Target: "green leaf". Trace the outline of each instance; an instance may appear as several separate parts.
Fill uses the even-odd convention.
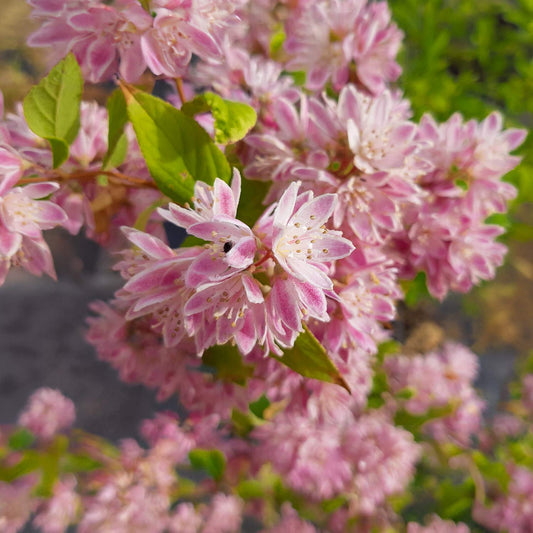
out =
[[[214,119],[215,141],[221,144],[228,144],[236,142],[243,138],[255,124],[257,120],[257,115],[254,109],[250,106],[241,102],[236,102],[224,99],[218,95],[211,92],[206,92],[201,95],[195,97],[192,101],[185,103],[182,107],[183,112],[188,115],[193,116],[199,113],[211,112]]]
[[[83,88],[83,80],[80,68],[73,54],[69,54],[53,68],[50,72],[37,86],[33,87],[24,100],[23,105],[24,114],[29,127],[37,135],[49,141],[52,149],[54,169],[58,167],[68,158],[69,146],[76,138],[80,125],[80,106]]]
[[[284,31],[283,26],[280,26],[280,28],[272,34],[270,41],[270,56],[273,58],[282,51],[283,45],[286,39],[286,35]]]
[[[23,450],[28,448],[35,442],[35,438],[33,434],[28,430],[25,427],[16,431],[10,435],[8,443],[9,447],[13,450]]]
[[[159,207],[160,207],[168,201],[164,198],[160,198],[154,202],[149,206],[142,211],[137,218],[133,227],[141,231],[145,231],[150,218],[153,212]]]
[[[380,369],[374,372],[372,389],[371,390],[367,397],[367,404],[368,408],[374,409],[378,409],[384,405],[385,401],[383,397],[383,393],[388,390],[388,383],[386,373]]]
[[[465,511],[470,510],[474,502],[475,494],[475,484],[471,478],[466,478],[463,483],[458,484],[446,479],[439,484],[435,492],[435,496],[437,501],[437,512],[443,518],[447,519],[458,520],[462,518]]]
[[[126,155],[128,144],[127,138],[124,129],[128,121],[126,101],[121,90],[117,89],[113,93],[108,100],[107,107],[109,119],[108,140],[108,149],[102,164],[102,169],[117,168],[124,160]]]
[[[479,470],[485,478],[497,481],[504,491],[506,492],[511,478],[503,462],[491,460],[481,452],[475,449],[472,453],[472,458]]]
[[[264,394],[257,400],[249,404],[249,408],[252,413],[259,418],[264,418],[264,413],[267,408],[272,404]]]
[[[236,347],[229,344],[224,345],[216,345],[211,347],[203,353],[202,360],[203,364],[214,369],[217,377],[222,380],[236,383],[245,386],[247,379],[254,373],[254,368],[252,365],[244,364],[241,354]]]
[[[90,456],[85,454],[81,454],[77,455],[73,454],[68,454],[63,457],[60,463],[60,468],[62,472],[74,473],[83,472],[89,472],[97,469],[101,467],[102,463],[94,459]]]
[[[226,466],[226,460],[224,454],[218,450],[196,449],[189,452],[189,459],[193,467],[200,470],[203,470],[209,474],[214,480],[219,481],[221,480],[224,474]]]
[[[129,119],[132,123],[142,152],[149,170],[159,189],[172,200],[181,203],[189,202],[194,192],[194,184],[196,180],[201,180],[209,184],[213,183],[216,177],[228,182],[231,174],[229,165],[224,155],[214,143],[207,133],[195,120],[161,99],[140,91],[129,85],[120,83],[126,100]]]
[[[240,200],[237,212],[237,218],[252,227],[266,209],[262,202],[272,183],[260,181],[249,180],[242,176],[241,185],[241,193]]]
[[[415,307],[420,301],[432,298],[428,290],[426,280],[426,276],[425,272],[419,272],[413,280],[404,282],[405,303],[409,307]]]
[[[324,348],[304,324],[304,331],[298,336],[293,347],[284,351],[284,355],[280,357],[274,355],[270,355],[283,364],[305,377],[311,378],[340,385],[350,393],[350,389],[334,364],[328,356]]]
[[[261,419],[256,416],[250,411],[245,413],[237,409],[232,409],[231,420],[233,424],[233,428],[238,435],[242,437],[246,436],[256,427],[264,424],[264,420]]]
[[[440,407],[435,407],[431,408],[425,413],[421,415],[415,415],[405,410],[401,409],[395,414],[394,421],[395,425],[403,427],[415,435],[415,437],[419,434],[421,429],[424,424],[435,419],[444,417],[452,414],[455,410],[457,406],[451,404]]]
[[[256,499],[260,499],[264,498],[266,490],[260,480],[245,480],[240,483],[237,487],[237,493],[242,499],[247,500]]]

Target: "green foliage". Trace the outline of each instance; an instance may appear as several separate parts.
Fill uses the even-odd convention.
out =
[[[189,202],[193,196],[195,180],[201,180],[211,185],[217,177],[227,182],[230,177],[230,167],[224,155],[214,143],[207,133],[194,119],[162,100],[122,83],[121,86],[126,100],[128,116],[133,125],[141,150],[151,174],[159,189],[172,200],[181,203]]]
[[[229,343],[225,345],[216,345],[211,347],[203,353],[202,361],[204,365],[213,369],[217,378],[221,380],[235,383],[244,386],[248,378],[253,374],[254,369],[253,365],[245,364],[241,355],[237,348]]]
[[[224,454],[218,450],[196,449],[189,452],[189,459],[192,466],[196,469],[205,471],[208,474],[216,481],[220,481],[224,474],[226,466],[226,460]]]
[[[128,121],[126,101],[121,90],[117,89],[113,93],[108,100],[107,107],[109,119],[108,140],[108,150],[103,160],[102,168],[106,169],[119,166],[125,159],[128,144],[124,129]]]
[[[264,414],[266,409],[272,404],[264,394],[259,399],[254,402],[250,403],[249,408],[252,413],[259,418],[264,418]]]
[[[401,426],[413,434],[417,440],[421,438],[422,427],[428,422],[445,417],[452,414],[455,409],[455,405],[446,405],[441,407],[435,407],[431,408],[425,413],[420,415],[416,415],[409,412],[407,410],[401,409],[397,411],[394,417],[394,422],[396,426]]]
[[[76,138],[80,125],[80,106],[83,88],[83,80],[80,68],[73,54],[69,54],[53,68],[50,72],[37,86],[33,87],[24,100],[23,105],[24,114],[29,127],[37,135],[49,141],[52,151],[54,168],[58,167],[68,159],[70,145]]]
[[[270,187],[270,183],[266,182],[249,180],[242,176],[241,189],[241,197],[238,208],[237,215],[238,218],[250,226],[253,226],[258,219],[263,213],[265,211],[265,207],[262,203]]]
[[[293,348],[287,349],[281,357],[270,355],[275,359],[303,376],[340,385],[350,392],[349,388],[345,381],[323,347],[304,324],[304,331],[299,335],[294,344]]]
[[[88,455],[84,454],[72,454],[68,453],[61,459],[60,466],[61,471],[65,473],[72,473],[89,472],[100,468],[102,464]]]
[[[214,119],[215,141],[221,144],[227,144],[236,142],[242,139],[255,124],[257,120],[257,115],[254,109],[250,106],[244,103],[227,100],[212,92],[204,92],[182,106],[182,111],[189,116],[193,116],[200,113],[210,112]]]
[[[8,446],[13,450],[21,451],[30,447],[35,441],[35,437],[30,431],[25,428],[21,428],[16,431],[10,435],[8,442]]]
[[[418,272],[413,280],[407,280],[402,282],[403,291],[405,295],[404,299],[405,303],[408,307],[414,307],[422,301],[427,300],[432,298],[427,287],[426,276],[425,272]]]
[[[437,513],[443,518],[457,521],[462,520],[467,521],[470,517],[470,513],[475,497],[475,484],[471,478],[466,478],[459,482],[455,482],[448,479],[443,480],[437,487],[435,493],[437,504]]]

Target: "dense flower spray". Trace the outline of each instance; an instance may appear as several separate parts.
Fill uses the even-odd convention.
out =
[[[228,533],[240,531],[249,516],[268,532],[435,531],[464,533],[477,523],[493,530],[528,531],[532,523],[527,500],[533,477],[523,449],[501,443],[525,433],[533,402],[530,372],[499,432],[484,428],[484,403],[473,386],[479,369],[476,356],[459,343],[403,335],[398,305],[416,274],[424,273],[429,293],[442,301],[450,291],[465,292],[493,276],[507,253],[493,215],[505,213],[517,190],[502,178],[521,161],[513,152],[525,139],[526,131],[505,127],[498,111],[479,122],[454,115],[441,125],[428,114],[414,121],[409,102],[394,84],[402,71],[396,58],[403,37],[386,2],[359,0],[89,0],[28,0],[39,27],[28,37],[30,46],[51,47],[51,62],[62,61],[0,125],[0,285],[13,267],[55,277],[52,255],[42,233],[59,226],[74,234],[81,231],[114,253],[122,284],[110,302],[92,302],[86,337],[101,358],[116,369],[121,380],[153,388],[161,401],[177,396],[186,414],[160,413],[142,424],[143,448],[132,438],[115,445],[73,429],[74,405],[58,391],[45,388],[34,393],[15,427],[0,428],[0,530],[16,532],[29,520],[44,533],[60,533],[75,524],[80,532]],[[117,83],[106,108],[80,99],[83,81]],[[132,85],[155,83],[155,96]],[[179,247],[173,242],[178,231],[188,234]],[[456,490],[464,499],[451,506]]]

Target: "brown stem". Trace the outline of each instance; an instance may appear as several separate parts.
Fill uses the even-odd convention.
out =
[[[178,77],[179,78],[175,78],[175,82],[178,94],[182,104],[184,104],[187,100],[185,96],[182,78]]]

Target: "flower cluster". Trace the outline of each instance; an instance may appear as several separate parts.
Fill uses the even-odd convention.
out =
[[[189,234],[206,241],[206,245],[174,250],[152,235],[126,228],[126,235],[140,252],[125,253],[124,260],[116,266],[128,281],[116,296],[127,305],[125,316],[129,320],[149,316],[153,320],[152,328],[161,334],[166,347],[172,347],[189,338],[194,340],[196,354],[200,355],[211,346],[234,341],[244,355],[257,346],[264,346],[266,350],[281,354],[280,347],[291,347],[302,328],[303,318],[328,321],[326,296],[334,297],[332,281],[328,274],[333,262],[349,255],[355,247],[337,231],[328,230],[325,225],[333,212],[336,200],[333,194],[314,197],[311,191],[298,195],[299,183],[291,184],[278,203],[267,210],[252,229],[235,217],[240,193],[240,174],[235,172],[231,188],[218,178],[212,188],[200,183],[196,184],[194,209],[171,204],[168,210],[159,209],[160,215],[167,220],[186,229]]]

